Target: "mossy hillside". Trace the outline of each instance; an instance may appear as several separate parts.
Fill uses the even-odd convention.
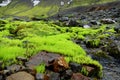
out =
[[[117,1],[115,0],[102,0],[98,1],[94,0],[75,0],[69,5],[66,4],[68,3],[65,3],[65,5],[61,7],[60,5],[60,1],[59,0],[45,1],[43,0],[43,2],[42,0],[40,4],[34,7],[31,5],[33,5],[31,1],[27,0],[24,1],[20,0],[12,0],[12,1],[9,5],[4,7],[0,7],[0,17],[4,17],[15,16],[21,16],[36,17],[41,17],[39,18],[44,17],[42,18],[47,17],[48,17],[53,15],[60,11],[61,10],[63,10],[71,8],[78,6],[82,6],[94,4],[99,4],[113,1]],[[66,0],[64,1],[66,2]]]
[[[16,0],[12,0],[12,1],[9,5],[4,7],[0,7],[0,17],[14,16],[18,13],[23,12],[30,9],[31,8],[29,3],[26,4],[26,1]]]
[[[3,29],[0,33],[0,46],[1,44],[0,51],[0,59],[6,63],[4,64],[8,64],[7,60],[8,61],[12,59],[16,62],[15,58],[18,56],[22,56],[26,57],[34,55],[39,52],[45,50],[45,51],[54,52],[54,53],[64,55],[66,59],[68,62],[71,61],[76,62],[80,64],[93,65],[97,67],[98,71],[98,76],[101,77],[102,73],[102,66],[96,61],[91,59],[90,57],[86,56],[86,53],[83,48],[76,44],[71,40],[76,39],[80,39],[84,41],[86,41],[86,38],[89,36],[93,37],[95,39],[99,39],[99,42],[104,38],[106,38],[110,36],[114,33],[114,30],[112,28],[108,29],[107,30],[106,25],[103,25],[96,29],[97,28],[92,28],[86,29],[79,27],[70,27],[72,28],[65,27],[61,27],[56,25],[51,22],[46,22],[42,21],[34,22],[35,21],[28,22],[16,21],[14,22],[9,22],[4,25],[4,31]],[[98,42],[92,42],[91,40],[91,44],[96,45]],[[107,35],[102,35],[105,34]],[[78,37],[81,36],[83,37]],[[101,35],[103,36],[100,36]]]

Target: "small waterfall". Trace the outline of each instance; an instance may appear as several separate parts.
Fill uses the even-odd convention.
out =
[[[0,6],[3,6],[1,7],[6,6],[12,1],[10,0],[4,0],[4,2],[3,0],[1,4],[0,2]]]

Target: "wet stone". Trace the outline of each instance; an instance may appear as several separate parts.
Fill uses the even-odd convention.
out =
[[[26,72],[19,72],[14,74],[13,74],[9,76],[8,76],[6,80],[35,80],[35,78],[30,74]]]
[[[26,66],[30,67],[34,67],[39,65],[43,63],[47,66],[48,65],[50,64],[48,63],[51,59],[51,58],[56,59],[61,56],[58,54],[51,53],[45,52],[41,52],[31,57],[27,63],[26,61]]]
[[[65,80],[70,79],[73,73],[72,70],[66,70],[64,74],[63,72],[63,76]]]
[[[52,72],[50,75],[50,76],[49,80],[60,80],[60,76],[59,73]]]
[[[30,68],[34,68],[36,66],[44,63],[47,68],[56,72],[60,72],[59,71],[67,69],[69,67],[67,63],[64,58],[65,57],[63,57],[58,54],[51,53],[45,52],[41,52],[36,55],[31,57],[30,60],[26,63],[26,67],[27,66]]]
[[[16,72],[22,69],[23,67],[20,65],[13,64],[13,65],[7,67],[7,71],[8,70],[14,73],[15,72]]]
[[[36,75],[36,80],[44,80],[44,74],[38,73]]]
[[[26,67],[21,71],[24,71],[33,75],[36,75],[36,70],[32,68],[32,69],[28,67]]]
[[[74,73],[71,78],[71,80],[91,80],[89,78],[79,73]]]
[[[68,21],[70,19],[67,17],[61,17],[59,20],[59,21],[64,22],[64,21]]]
[[[72,71],[75,72],[80,72],[82,68],[83,67],[79,64],[72,62],[70,62],[69,65],[70,66]]]
[[[112,24],[116,23],[116,21],[109,18],[107,19],[103,19],[102,18],[101,23],[106,24]]]

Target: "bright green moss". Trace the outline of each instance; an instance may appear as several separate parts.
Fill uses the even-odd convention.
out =
[[[45,71],[45,64],[40,64],[40,65],[35,67],[38,74],[39,73],[44,73]]]
[[[1,47],[0,48],[0,59],[4,61],[15,60],[16,57],[19,56],[23,56],[25,53],[25,49],[21,48],[22,47],[12,46],[3,46]]]
[[[91,59],[90,57],[86,56],[86,53],[83,48],[78,45],[71,40],[76,39],[78,39],[85,40],[87,36],[90,36],[95,37],[99,34],[103,34],[106,30],[106,26],[102,26],[98,29],[94,29],[90,28],[91,29],[86,29],[78,27],[70,27],[72,28],[65,27],[61,27],[51,23],[47,23],[42,21],[34,22],[24,22],[16,21],[14,22],[8,22],[10,23],[5,25],[5,30],[2,30],[0,33],[0,45],[3,47],[0,47],[0,59],[3,61],[5,61],[12,59],[16,60],[14,59],[18,56],[23,56],[27,57],[28,56],[33,56],[31,55],[36,54],[39,52],[43,50],[56,53],[57,54],[59,54],[64,55],[67,62],[72,61],[81,64],[93,65],[97,67],[98,69],[98,76],[101,76],[102,70],[102,66],[96,61]],[[100,41],[99,37],[93,40],[89,41],[94,45],[97,46],[100,42]],[[45,66],[41,65],[40,66],[36,68],[38,72],[44,72],[44,67]],[[12,31],[13,33],[10,32]],[[6,63],[8,62],[4,62]]]
[[[35,47],[37,51],[44,50],[46,50],[52,52],[59,53],[65,55],[71,56],[78,55],[78,54],[85,55],[85,51],[79,46],[72,42],[72,41],[66,39],[70,39],[68,38],[70,37],[65,34],[63,35],[62,33],[61,35],[58,35],[45,37],[40,38],[42,37],[35,37],[26,39],[32,44],[29,45],[34,44],[34,48]]]

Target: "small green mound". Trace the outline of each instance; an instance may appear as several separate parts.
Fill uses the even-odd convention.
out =
[[[27,38],[26,40],[30,41],[29,42],[29,46],[34,46],[36,48],[35,51],[39,51],[38,52],[42,50],[44,50],[48,51],[63,54],[61,55],[71,56],[80,55],[78,54],[83,55],[85,55],[86,54],[84,50],[82,48],[71,41],[64,38],[66,38],[70,37],[66,34],[59,34],[61,35],[57,35],[45,37],[37,37]]]

